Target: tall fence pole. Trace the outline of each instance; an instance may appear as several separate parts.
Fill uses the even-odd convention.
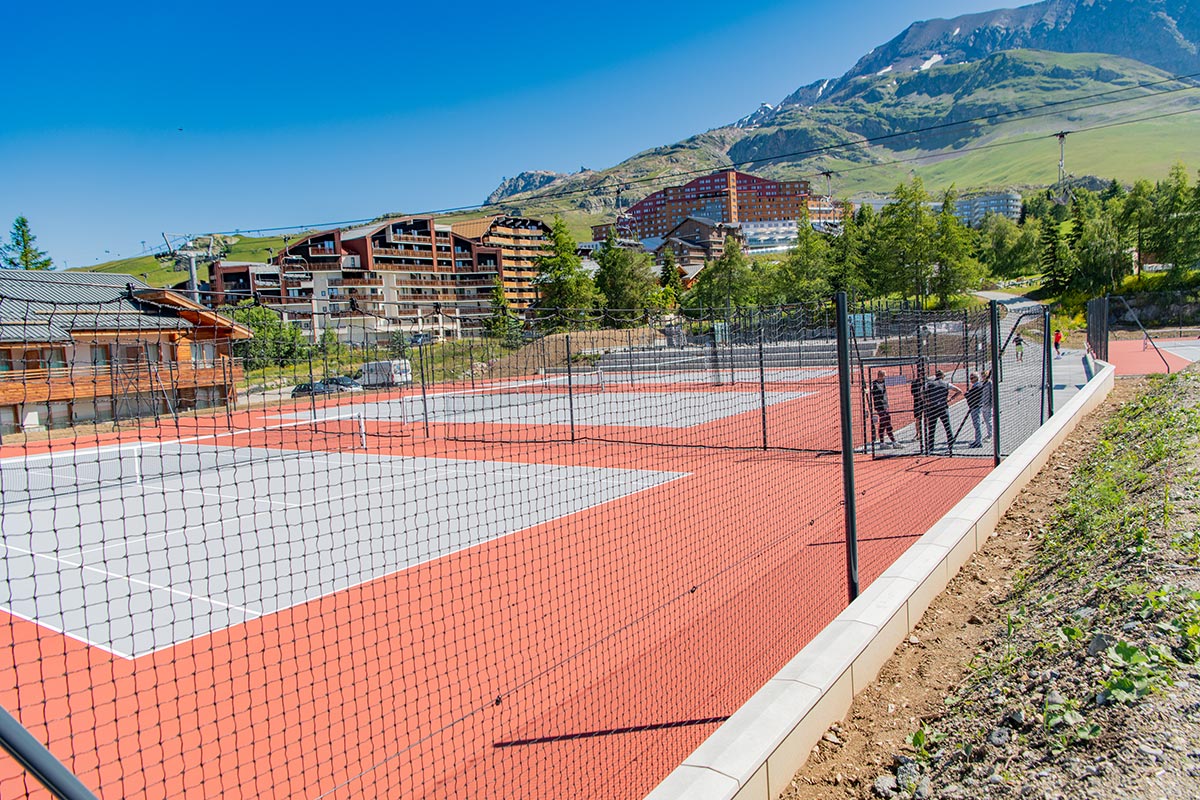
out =
[[[1001,459],[1001,426],[1000,391],[1000,326],[999,303],[995,300],[990,300],[989,306],[991,366],[992,376],[992,402],[993,456],[994,466],[999,466]]]
[[[836,296],[837,350],[839,386],[841,438],[845,519],[847,577],[849,598],[851,602],[859,595],[859,576],[853,436],[851,407],[849,321],[847,297],[845,292],[838,292]]]
[[[1043,377],[1044,381],[1046,400],[1044,409],[1046,417],[1052,417],[1054,413],[1054,388],[1055,388],[1051,339],[1051,312],[1047,306],[1044,310],[1043,324],[1044,328],[1045,372]]]
[[[573,378],[572,357],[570,332],[565,333],[565,345],[568,383],[568,399],[571,442],[576,442],[575,420],[573,398]]]
[[[418,353],[422,401],[423,410],[424,430],[425,437],[428,438],[430,434],[429,421],[429,413],[426,376],[424,351],[425,345],[422,344],[418,346]]]
[[[0,705],[0,746],[52,794],[60,800],[96,800],[96,796],[39,741],[28,732],[21,723]]]
[[[760,379],[760,394],[761,410],[762,432],[762,447],[764,451],[768,449],[767,404],[765,385],[765,361],[764,332],[760,322],[758,333],[758,355]]]

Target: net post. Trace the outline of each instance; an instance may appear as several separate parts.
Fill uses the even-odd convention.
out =
[[[576,441],[575,422],[573,396],[573,376],[571,342],[570,333],[568,330],[565,335],[565,350],[566,354],[568,393],[568,404],[570,428],[570,435],[572,443]]]
[[[992,299],[989,303],[990,342],[992,377],[992,398],[993,460],[994,466],[999,466],[1001,459],[1001,442],[1000,383],[1000,328],[999,305],[998,301]]]
[[[418,352],[423,412],[424,428],[424,434],[427,439],[430,435],[429,428],[429,412],[426,379],[424,351],[425,345],[420,343],[417,348]]]
[[[360,436],[362,447],[365,451],[367,448],[367,438],[365,420],[365,408],[364,410],[360,410],[357,416],[360,430]]]
[[[1054,386],[1053,357],[1051,351],[1051,313],[1049,307],[1043,307],[1043,332],[1045,356],[1043,381],[1045,396],[1045,404],[1044,409],[1046,417],[1051,417],[1055,414],[1054,403]]]
[[[836,296],[837,328],[837,348],[844,507],[845,519],[847,582],[850,603],[857,598],[859,591],[859,574],[853,441],[851,402],[850,371],[849,321],[846,292],[838,292]]]
[[[758,332],[758,355],[760,386],[760,394],[762,429],[762,450],[768,450],[767,403],[765,385],[765,361],[764,332],[760,321]]]

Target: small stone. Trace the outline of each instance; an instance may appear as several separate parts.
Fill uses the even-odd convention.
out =
[[[898,784],[895,776],[889,773],[878,775],[874,782],[872,788],[875,795],[881,798],[889,799],[895,797],[897,793]]]
[[[1113,637],[1103,634],[1096,634],[1092,639],[1087,648],[1087,654],[1092,657],[1102,654],[1115,643]]]
[[[906,765],[915,763],[914,759],[902,754],[893,754],[893,768],[898,769]]]
[[[1011,739],[1011,735],[1012,731],[1007,727],[1002,726],[996,728],[989,732],[987,738],[988,744],[994,747],[1002,748],[1007,746]]]
[[[967,623],[973,625],[981,625],[985,623],[979,616],[975,614],[971,614],[967,619]]]
[[[919,644],[920,642],[919,638],[915,635],[911,635],[908,639],[908,642],[913,645]]]
[[[1026,723],[1026,719],[1025,712],[1021,709],[1015,709],[1006,713],[1003,720],[1007,725],[1013,728],[1019,729],[1024,727]]]
[[[1096,615],[1096,609],[1089,607],[1084,607],[1075,611],[1073,615],[1076,618],[1082,620],[1089,620]]]
[[[1139,744],[1137,750],[1140,754],[1156,760],[1163,758],[1163,751],[1145,744]]]
[[[920,766],[914,762],[910,762],[900,766],[896,773],[896,780],[900,791],[910,793],[914,791],[918,784],[921,778],[921,773]]]
[[[997,785],[1003,783],[1003,777],[998,773],[993,773],[988,779],[989,784]]]
[[[914,795],[915,800],[930,800],[933,795],[932,781],[928,775],[921,777],[917,785]]]
[[[841,785],[845,780],[843,775],[839,772],[840,773],[836,773],[833,780],[834,780],[835,785]]]
[[[1052,688],[1046,695],[1045,702],[1049,705],[1062,705],[1066,702],[1066,698],[1058,691]]]
[[[894,714],[896,709],[895,704],[891,703],[888,703],[887,710],[887,714]]]
[[[835,734],[831,731],[824,734],[822,738],[825,741],[835,745],[839,745],[843,744],[842,740]]]
[[[1139,626],[1137,622],[1131,621],[1122,625],[1121,631],[1126,632],[1131,632],[1136,630]]]

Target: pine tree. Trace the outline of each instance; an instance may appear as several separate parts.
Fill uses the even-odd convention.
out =
[[[52,260],[47,253],[36,248],[36,236],[32,234],[27,218],[19,215],[14,221],[10,236],[10,241],[6,244],[0,244],[0,255],[5,266],[13,269],[44,270],[52,267]]]
[[[972,254],[974,250],[973,232],[964,225],[955,214],[955,193],[951,190],[945,193],[941,210],[937,216],[934,246],[937,266],[930,276],[930,292],[937,295],[942,306],[948,306],[952,296],[976,287],[982,275],[982,268]]]
[[[537,263],[538,273],[533,282],[540,294],[539,306],[547,312],[540,324],[544,329],[557,329],[583,326],[588,324],[592,311],[603,305],[604,299],[591,278],[582,267],[582,261],[576,252],[576,244],[561,217],[556,216],[551,226],[550,254],[539,258]]]
[[[662,265],[660,270],[659,285],[665,289],[672,289],[677,297],[683,293],[682,281],[680,276],[674,251],[669,244],[663,248]]]
[[[811,302],[831,295],[828,278],[830,267],[829,246],[824,236],[813,229],[806,209],[803,209],[797,222],[797,242],[788,254],[781,268],[774,277],[777,296],[785,303]]]
[[[604,243],[597,255],[598,267],[595,278],[596,287],[605,298],[610,321],[619,326],[633,325],[642,316],[640,312],[645,309],[649,295],[657,286],[648,254],[635,252],[620,245],[611,227]]]
[[[1061,297],[1070,287],[1074,277],[1075,267],[1072,254],[1063,237],[1059,226],[1050,219],[1043,222],[1041,239],[1039,243],[1040,260],[1045,288],[1052,295]]]

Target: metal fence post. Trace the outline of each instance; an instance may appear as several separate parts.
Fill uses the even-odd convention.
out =
[[[573,399],[573,378],[572,357],[570,333],[569,330],[565,335],[565,341],[568,387],[568,401],[569,411],[570,433],[572,442],[576,441],[575,423]]]
[[[849,322],[847,296],[845,292],[838,292],[836,296],[838,377],[839,381],[840,416],[845,522],[847,575],[849,599],[851,603],[859,594],[859,570],[856,513],[856,500],[851,402],[850,370]]]
[[[992,396],[992,402],[993,456],[994,466],[999,466],[1001,459],[1000,359],[1000,326],[999,303],[995,300],[990,300],[989,306]]]
[[[1053,360],[1051,340],[1051,317],[1050,308],[1044,308],[1043,325],[1044,349],[1045,353],[1043,383],[1045,387],[1046,400],[1044,410],[1046,417],[1052,417],[1054,413],[1054,394]]]
[[[0,705],[0,746],[52,794],[60,800],[96,800],[96,796],[39,741],[28,732],[21,723]]]
[[[762,428],[762,447],[764,451],[768,449],[767,404],[765,385],[765,365],[764,332],[760,322],[758,333],[758,353],[760,380],[760,393]]]
[[[419,363],[424,426],[425,437],[428,438],[430,434],[429,423],[429,415],[424,350],[426,345],[422,344],[417,346]]]

